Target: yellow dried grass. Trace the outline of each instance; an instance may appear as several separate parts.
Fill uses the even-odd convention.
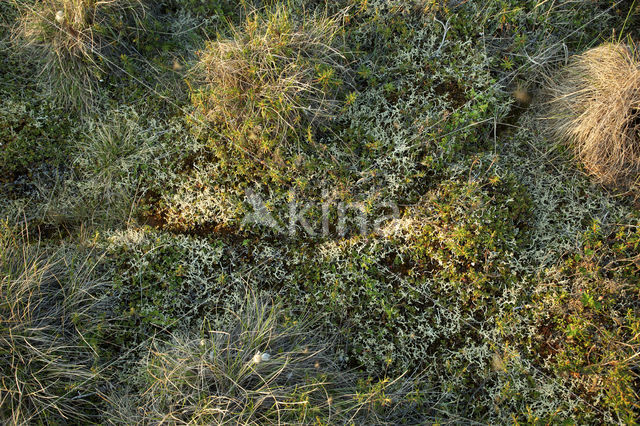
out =
[[[552,93],[550,129],[553,134],[569,144],[579,161],[584,164],[586,170],[604,184],[628,187],[637,182],[640,170],[640,65],[636,46],[617,43],[608,43],[593,48],[574,58],[559,74],[551,86]]]

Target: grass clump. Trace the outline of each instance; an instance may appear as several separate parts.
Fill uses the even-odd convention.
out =
[[[95,279],[91,257],[72,252],[66,247],[53,252],[37,244],[30,243],[26,235],[16,230],[5,221],[0,226],[0,385],[0,420],[4,423],[55,423],[72,421],[87,422],[93,417],[89,413],[95,410],[98,376],[93,367],[97,355],[90,343],[97,325],[96,306],[96,292],[101,282]]]
[[[286,320],[279,305],[262,301],[252,297],[246,297],[241,310],[221,329],[213,328],[206,320],[199,334],[175,334],[166,342],[153,342],[148,353],[140,362],[141,372],[137,379],[142,389],[134,395],[120,394],[113,399],[111,421],[168,422],[178,424],[291,424],[369,422],[380,422],[389,414],[396,420],[412,414],[408,410],[416,396],[398,400],[398,396],[406,397],[407,389],[390,380],[359,380],[359,374],[340,370],[331,358],[331,342],[321,342],[314,331],[312,323],[305,319]],[[387,408],[384,412],[378,409],[392,403],[399,412]]]
[[[286,7],[277,7],[263,13],[255,12],[250,14],[243,25],[231,28],[231,38],[209,42],[201,54],[192,76],[193,84],[192,100],[204,121],[212,125],[222,135],[252,154],[268,157],[267,153],[276,156],[301,146],[295,144],[307,129],[332,117],[338,104],[337,89],[341,85],[340,72],[344,57],[338,46],[339,25],[337,19],[320,16],[307,16],[302,19],[295,18]],[[219,143],[217,134],[211,138]]]
[[[127,37],[131,38],[131,30],[140,31],[144,8],[139,0],[98,1],[94,0],[42,0],[34,3],[20,0],[13,0],[21,14],[14,32],[15,50],[39,70],[36,79],[45,91],[46,96],[57,101],[63,105],[86,110],[90,107],[97,96],[99,81],[105,77],[108,70],[112,67],[114,54],[118,53],[119,44]]]
[[[118,227],[134,221],[141,213],[141,201],[165,182],[168,176],[173,176],[173,164],[192,152],[193,146],[187,130],[182,123],[175,120],[147,119],[148,110],[137,111],[130,106],[106,111],[101,118],[91,118],[80,121],[64,116],[64,108],[45,108],[7,99],[0,111],[0,147],[6,148],[0,155],[0,183],[5,185],[7,195],[3,212],[12,217],[14,210],[29,217],[29,226],[43,225],[51,229],[73,229],[79,226],[103,229],[110,226]]]
[[[551,104],[553,109],[550,127],[554,134],[566,141],[573,149],[578,160],[584,164],[586,170],[603,183],[609,185],[616,184],[626,186],[637,182],[640,169],[640,65],[636,46],[617,43],[607,43],[591,49],[576,57],[560,74],[552,88],[553,97]]]
[[[67,197],[68,204],[73,207],[71,217],[76,220],[90,219],[99,223],[124,223],[131,220],[136,211],[137,204],[144,195],[146,188],[141,182],[159,177],[162,161],[172,154],[163,141],[159,130],[160,124],[152,120],[145,120],[132,108],[123,108],[119,110],[109,111],[102,120],[87,120],[84,135],[75,141],[73,160],[76,178],[69,186]],[[164,123],[163,132],[173,133],[170,124]]]

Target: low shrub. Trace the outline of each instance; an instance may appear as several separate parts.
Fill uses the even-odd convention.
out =
[[[67,162],[70,149],[70,140],[78,136],[77,126],[68,116],[67,111],[61,108],[57,108],[46,102],[38,103],[27,101],[14,97],[4,98],[0,103],[0,182],[13,182],[17,177],[28,174],[39,166],[45,164],[51,167],[61,166]]]
[[[640,353],[640,304],[638,296],[640,291],[639,269],[640,251],[640,230],[637,218],[630,224],[603,228],[595,221],[582,238],[581,246],[573,255],[567,255],[557,268],[553,269],[535,291],[535,316],[538,320],[534,348],[541,361],[556,374],[564,379],[581,398],[588,401],[596,401],[602,411],[614,414],[618,423],[634,423],[640,412],[638,357]]]
[[[405,211],[402,218],[390,222],[381,230],[387,235],[382,238],[354,238],[321,245],[313,254],[302,250],[289,257],[298,258],[290,263],[299,264],[286,279],[288,296],[292,300],[305,301],[305,308],[325,313],[333,326],[348,323],[349,350],[348,357],[366,367],[369,372],[394,371],[423,368],[430,356],[446,347],[451,349],[465,339],[464,323],[478,315],[492,317],[500,311],[499,301],[504,291],[512,286],[517,277],[510,267],[508,254],[516,251],[526,239],[526,225],[529,203],[523,189],[511,178],[466,182],[447,181],[426,195],[420,203]]]

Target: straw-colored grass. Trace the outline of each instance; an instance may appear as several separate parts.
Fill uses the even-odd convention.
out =
[[[627,186],[637,181],[640,170],[640,64],[638,60],[638,50],[636,46],[616,43],[607,43],[591,49],[576,57],[563,70],[552,85],[551,115],[550,126],[554,134],[568,143],[573,149],[578,160],[583,163],[586,170],[604,184]]]

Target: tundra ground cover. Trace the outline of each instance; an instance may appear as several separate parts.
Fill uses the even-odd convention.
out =
[[[11,422],[265,423],[384,424],[437,422],[522,423],[633,423],[638,416],[640,313],[638,209],[635,188],[605,187],[582,170],[591,171],[557,133],[549,132],[549,81],[560,78],[570,58],[604,42],[630,41],[635,35],[638,11],[633,1],[563,2],[497,0],[487,3],[408,0],[276,1],[10,1],[1,1],[0,82],[0,211],[4,225],[0,229],[2,419]]]

